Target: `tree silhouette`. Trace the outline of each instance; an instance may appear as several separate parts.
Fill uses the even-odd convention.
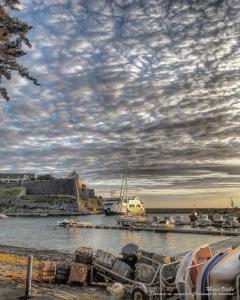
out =
[[[28,69],[17,62],[17,59],[27,54],[23,49],[24,45],[30,48],[32,46],[29,40],[25,35],[31,30],[31,26],[15,17],[10,16],[8,11],[13,10],[18,10],[18,5],[20,4],[20,0],[0,0],[0,95],[8,101],[9,97],[6,88],[2,87],[2,81],[4,77],[8,80],[11,80],[12,72],[18,72],[19,75],[32,81],[35,85],[39,85],[38,81],[33,77],[29,73]]]

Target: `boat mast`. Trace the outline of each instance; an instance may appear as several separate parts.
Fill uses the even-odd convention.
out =
[[[124,189],[123,191],[124,185],[124,173],[123,175],[121,187],[120,194],[120,198],[122,201],[123,197]]]
[[[126,202],[128,202],[128,180],[127,173],[127,169],[126,167],[126,172],[125,176],[126,180]]]
[[[127,172],[127,168],[126,168],[124,173],[123,175],[121,187],[120,194],[121,201],[126,202],[128,202],[128,183]]]

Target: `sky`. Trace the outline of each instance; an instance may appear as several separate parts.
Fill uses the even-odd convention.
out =
[[[11,99],[9,103],[0,98],[0,147],[1,171],[50,173],[58,177],[65,176],[73,170],[77,171],[82,178],[101,195],[109,197],[111,189],[119,192],[122,174],[127,166],[129,177],[129,192],[142,197],[147,207],[228,207],[231,197],[240,204],[240,123],[239,119],[240,107],[239,95],[240,89],[240,2],[236,0],[90,0],[22,0],[21,10],[17,15],[34,26],[29,36],[34,46],[25,57],[18,61],[28,67],[41,84],[39,88],[14,74],[12,82],[4,83],[8,88]]]

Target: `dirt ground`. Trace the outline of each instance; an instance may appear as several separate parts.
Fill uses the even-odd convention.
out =
[[[38,265],[40,260],[45,260],[49,259],[55,261],[70,261],[73,259],[73,255],[66,254],[55,251],[39,251],[35,249],[29,249],[17,247],[0,246],[0,300],[12,300],[19,299],[24,295],[27,264],[27,256],[31,254],[34,256],[33,265],[32,297],[31,299],[46,300],[56,300],[60,299],[71,300],[108,300],[112,297],[106,292],[104,288],[71,286],[63,284],[57,284],[53,283],[49,284],[39,282],[38,275]]]

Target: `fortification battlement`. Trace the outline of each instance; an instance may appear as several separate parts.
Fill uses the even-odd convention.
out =
[[[75,181],[75,179],[67,179],[69,178],[64,179],[60,178],[60,179],[45,180],[31,181],[26,181],[22,183],[22,186],[26,188],[26,194],[29,195],[70,195],[77,196],[77,189]]]

